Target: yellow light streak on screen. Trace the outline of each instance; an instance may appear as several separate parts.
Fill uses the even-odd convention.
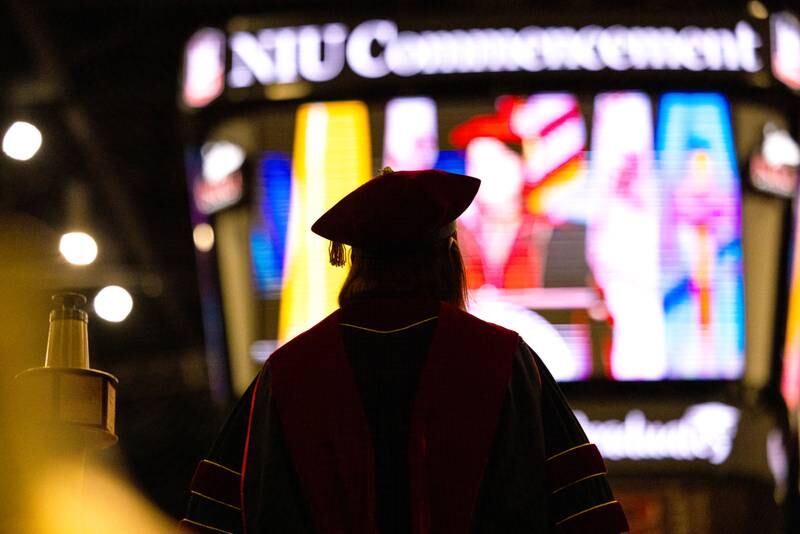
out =
[[[368,108],[365,103],[358,101],[306,104],[299,107],[297,113],[292,169],[293,177],[283,286],[277,341],[282,344],[313,325],[337,308],[337,296],[347,272],[347,268],[337,268],[330,265],[328,259],[328,241],[312,233],[309,228],[317,218],[345,195],[371,178],[371,153]]]
[[[788,407],[792,411],[797,410],[800,405],[800,212],[796,216],[795,223],[794,252],[793,250],[791,282],[787,318],[787,329],[785,342],[782,383],[782,391]]]

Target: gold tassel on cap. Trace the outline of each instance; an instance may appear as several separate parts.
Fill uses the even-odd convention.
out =
[[[395,172],[391,167],[385,166],[387,167],[383,167],[378,173],[378,176],[382,176],[388,174],[394,173]]]
[[[339,242],[331,241],[329,247],[329,260],[331,265],[339,267],[346,265],[345,252],[344,245]]]

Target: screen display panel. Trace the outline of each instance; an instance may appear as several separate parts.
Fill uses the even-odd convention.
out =
[[[255,187],[251,248],[254,286],[269,312],[262,316],[264,339],[281,343],[316,323],[336,308],[336,297],[346,271],[327,265],[327,242],[308,231],[313,221],[342,196],[367,180],[382,166],[405,170],[433,167],[478,177],[483,181],[476,200],[458,221],[458,238],[467,269],[471,313],[519,332],[561,381],[601,378],[613,380],[734,379],[742,376],[744,348],[740,186],[729,105],[724,95],[713,93],[668,93],[653,95],[630,91],[581,96],[565,92],[503,95],[495,99],[439,99],[422,95],[375,101],[316,102],[278,109],[260,115],[263,150]]]

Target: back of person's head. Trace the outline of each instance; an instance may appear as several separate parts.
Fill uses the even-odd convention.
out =
[[[339,306],[345,306],[355,301],[378,298],[416,298],[441,300],[462,308],[465,307],[467,295],[466,276],[460,251],[456,239],[449,237],[440,239],[423,247],[400,254],[372,254],[357,248],[351,249],[350,260],[350,269],[339,295]]]
[[[341,307],[357,300],[380,298],[413,298],[442,300],[464,308],[466,299],[466,278],[463,262],[456,238],[456,220],[475,198],[481,181],[472,177],[431,169],[415,171],[394,171],[386,167],[379,175],[348,194],[319,218],[310,230],[330,241],[330,263],[336,266],[346,266],[345,244],[351,246],[350,271],[338,297]]]

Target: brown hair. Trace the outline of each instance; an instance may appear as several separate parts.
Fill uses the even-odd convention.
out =
[[[431,298],[444,301],[464,309],[467,298],[466,276],[460,250],[455,237],[440,239],[428,246],[402,253],[384,254],[370,254],[358,249],[352,249],[350,255],[350,269],[339,295],[339,305],[344,306],[353,301],[372,298]]]

